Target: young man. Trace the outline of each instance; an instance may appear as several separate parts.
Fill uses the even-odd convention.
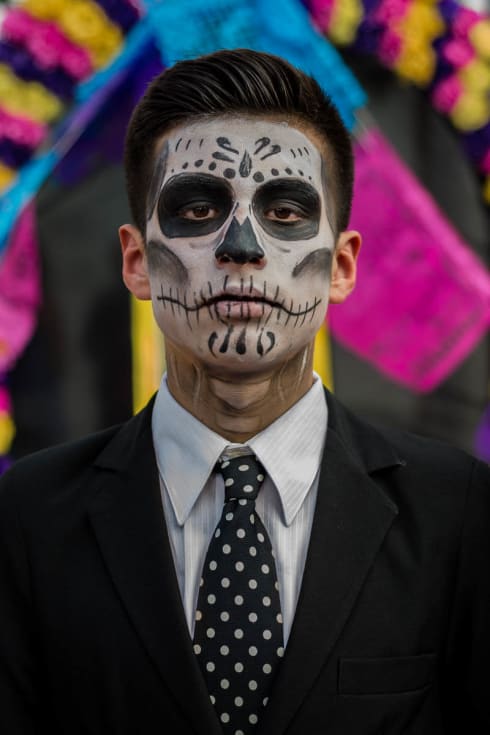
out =
[[[120,227],[124,282],[137,297],[152,300],[155,317],[166,339],[167,371],[155,400],[131,421],[76,443],[45,451],[19,463],[2,481],[0,492],[0,726],[8,735],[131,735],[135,733],[313,735],[409,735],[489,732],[490,712],[487,699],[490,611],[490,496],[488,467],[461,452],[410,435],[380,432],[349,414],[331,395],[326,395],[312,371],[313,340],[330,303],[341,303],[354,287],[360,235],[347,229],[352,187],[352,156],[349,139],[337,113],[314,81],[276,57],[239,49],[179,63],[156,79],[134,112],[127,136],[126,171],[134,224]]]

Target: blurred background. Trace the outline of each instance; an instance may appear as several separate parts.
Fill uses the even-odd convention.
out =
[[[490,257],[490,7],[484,0],[463,3],[450,0],[200,0],[23,0],[0,4],[0,435],[1,468],[22,455],[123,421],[142,405],[157,387],[164,364],[163,343],[153,327],[148,305],[133,303],[121,281],[117,227],[129,219],[122,166],[124,132],[132,109],[153,76],[176,60],[226,47],[252,47],[280,54],[316,77],[336,103],[355,140],[357,174],[352,223],[364,236],[358,287],[347,304],[333,308],[316,344],[315,364],[324,381],[346,405],[369,420],[446,440],[482,457],[490,459],[489,371]]]

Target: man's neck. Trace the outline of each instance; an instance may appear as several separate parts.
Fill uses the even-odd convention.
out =
[[[218,434],[232,442],[243,443],[264,429],[296,403],[310,388],[313,382],[313,342],[287,362],[268,373],[250,375],[241,373],[217,374],[207,366],[190,361],[167,340],[166,345],[167,383],[171,394],[181,405],[200,421]]]

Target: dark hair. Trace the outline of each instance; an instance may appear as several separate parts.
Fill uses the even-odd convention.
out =
[[[246,49],[218,51],[209,55],[178,62],[155,78],[134,110],[127,131],[125,149],[125,166],[128,198],[135,224],[144,236],[146,227],[146,198],[153,171],[156,140],[179,124],[206,117],[237,113],[261,116],[286,115],[290,120],[313,130],[319,134],[333,169],[333,193],[337,234],[348,227],[352,197],[353,177],[353,155],[350,137],[335,107],[314,79],[300,71],[279,57]]]

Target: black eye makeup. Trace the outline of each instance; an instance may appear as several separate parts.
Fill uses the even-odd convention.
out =
[[[318,234],[321,214],[321,202],[319,194],[314,187],[304,181],[293,179],[276,179],[266,183],[256,191],[252,204],[255,216],[267,233],[276,238],[289,241],[310,239]]]
[[[158,207],[158,217],[162,233],[168,237],[195,237],[209,234],[216,231],[223,225],[230,213],[233,203],[233,192],[227,181],[208,174],[180,174],[169,179],[164,186],[159,198]]]

